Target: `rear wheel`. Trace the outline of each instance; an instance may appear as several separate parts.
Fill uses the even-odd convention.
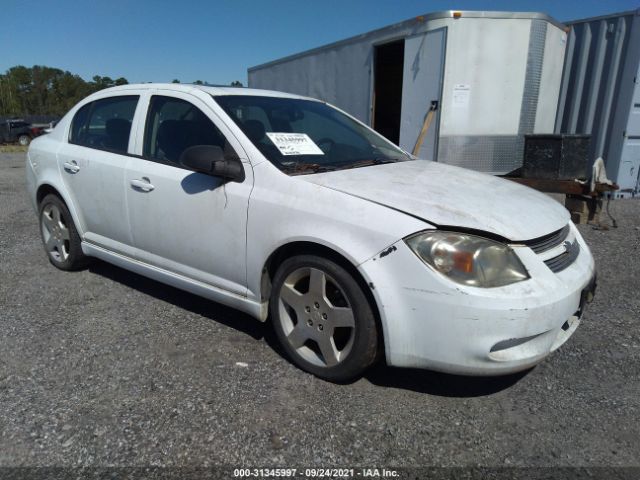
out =
[[[312,255],[301,255],[285,260],[274,277],[270,306],[270,311],[277,337],[287,354],[296,365],[317,376],[332,381],[346,381],[361,375],[377,358],[378,335],[374,313],[361,287],[348,271],[338,264],[325,258]]]
[[[64,270],[75,270],[85,267],[89,262],[89,258],[83,254],[81,247],[81,240],[78,234],[67,206],[57,195],[49,194],[42,201],[39,208],[40,230],[44,246],[51,263],[58,268]]]
[[[18,137],[18,141],[19,145],[24,146],[28,146],[30,143],[31,139],[29,135],[23,134]]]

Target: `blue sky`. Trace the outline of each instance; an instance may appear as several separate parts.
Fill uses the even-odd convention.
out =
[[[222,84],[240,79],[246,86],[246,68],[426,13],[448,9],[474,10],[542,11],[561,21],[600,15],[639,8],[640,1],[618,0],[457,1],[379,0],[330,0],[320,1],[298,0],[202,0],[198,1],[140,0],[59,0],[43,2],[35,1],[1,0],[0,7],[3,19],[0,29],[0,73],[15,65],[46,65],[70,71],[88,79],[95,74],[117,77],[124,76],[131,82],[168,81],[177,78],[184,82],[199,80]]]

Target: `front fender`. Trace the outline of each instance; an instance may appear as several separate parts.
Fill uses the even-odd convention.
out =
[[[273,252],[282,246],[290,243],[303,241],[321,245],[334,251],[351,262],[356,267],[405,236],[430,227],[428,223],[384,206],[311,183],[298,178],[285,175],[266,162],[255,167],[255,182],[249,205],[247,229],[247,271],[248,297],[259,302],[261,298],[261,284],[263,267]]]

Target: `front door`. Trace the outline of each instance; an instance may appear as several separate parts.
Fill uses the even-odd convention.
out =
[[[171,96],[153,94],[149,99],[149,108],[141,146],[141,158],[132,158],[126,173],[126,195],[133,238],[139,260],[158,267],[240,295],[246,295],[246,230],[248,201],[253,182],[252,170],[240,145],[205,103],[189,94],[171,93]],[[221,178],[191,171],[179,165],[179,158],[184,150],[193,145],[216,145],[222,147],[226,155],[238,155],[243,161],[246,178],[242,183],[226,182]]]
[[[418,156],[425,159],[437,160],[437,146],[444,61],[446,36],[446,27],[405,39],[402,103],[402,114],[400,128],[400,147],[409,152],[412,152],[425,122],[432,102],[439,102],[420,148]]]

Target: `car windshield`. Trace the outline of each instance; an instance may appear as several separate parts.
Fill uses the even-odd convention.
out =
[[[227,95],[229,96],[214,96],[215,100],[268,160],[286,173],[294,175],[361,167],[377,164],[411,160],[409,156],[393,144],[336,109],[318,101],[277,97]]]

